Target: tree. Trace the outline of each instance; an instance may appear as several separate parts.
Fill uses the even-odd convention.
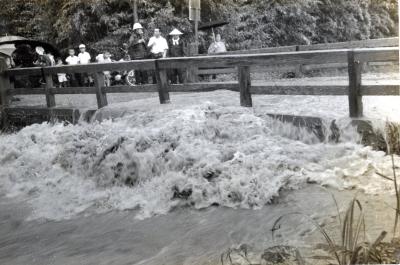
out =
[[[230,49],[242,49],[274,46],[343,41],[393,36],[397,35],[397,0],[391,0],[237,0],[202,0],[202,21],[227,20],[231,23],[220,30]],[[62,50],[71,46],[75,47],[80,43],[85,43],[95,53],[109,50],[118,57],[119,48],[130,36],[133,22],[141,22],[145,29],[147,39],[152,34],[153,28],[158,27],[166,35],[174,26],[186,33],[183,37],[193,41],[193,24],[188,19],[188,0],[13,0],[0,0],[0,34],[10,34],[45,40],[54,43]],[[208,40],[205,34],[204,41]]]

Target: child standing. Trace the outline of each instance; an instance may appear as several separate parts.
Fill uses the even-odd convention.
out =
[[[68,81],[65,73],[57,73],[58,80],[59,86],[60,87],[66,87]],[[63,64],[62,59],[60,58],[58,58],[57,63],[56,65],[58,66],[62,66]]]
[[[105,86],[110,86],[111,84],[111,72],[109,71],[104,71],[105,82]],[[109,63],[112,62],[111,57],[111,56],[110,52],[106,51],[105,51],[103,55],[103,61],[101,62],[105,63]]]
[[[80,52],[78,55],[80,65],[81,64],[89,64],[91,60],[91,58],[90,54],[86,51],[86,47],[84,44],[80,44],[79,47]],[[80,85],[90,86],[91,80],[90,76],[86,73],[82,73],[81,76],[80,81]]]
[[[66,63],[69,65],[75,65],[79,64],[79,59],[75,54],[75,50],[72,48],[70,48],[68,52],[69,54],[69,55],[66,59]],[[68,74],[68,78],[72,87],[74,87],[78,86],[78,78],[79,78],[77,73],[73,73],[75,74]]]

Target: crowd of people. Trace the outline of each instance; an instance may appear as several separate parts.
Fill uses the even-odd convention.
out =
[[[187,55],[187,45],[181,37],[184,34],[179,30],[175,28],[170,32],[168,40],[162,36],[160,29],[156,28],[151,38],[147,41],[145,40],[144,27],[139,23],[134,23],[131,35],[128,42],[123,44],[122,48],[123,56],[119,61],[139,60],[148,59],[156,59],[170,57],[182,57]],[[96,62],[99,63],[106,63],[115,61],[112,54],[106,50],[96,56],[92,60],[92,57],[84,44],[80,44],[78,55],[73,47],[68,49],[68,55],[64,60],[60,57],[55,58],[51,53],[45,53],[43,47],[36,47],[35,53],[29,52],[29,45],[21,45],[17,47],[13,57],[13,63],[15,67],[51,66],[87,64]],[[89,86],[93,85],[93,79],[90,75],[83,73],[69,74],[59,73],[56,78],[56,82],[60,87],[77,86]],[[156,82],[156,75],[154,71],[135,69],[134,73],[136,85],[147,84],[150,77],[155,84]],[[208,54],[222,53],[226,51],[226,47],[219,34],[213,35],[213,39],[207,51]],[[185,71],[182,69],[170,69],[168,75],[171,84],[185,83]],[[110,86],[114,77],[113,73],[109,71],[104,71],[105,86]]]

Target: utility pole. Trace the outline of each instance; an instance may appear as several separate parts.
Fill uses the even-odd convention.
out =
[[[138,22],[139,18],[138,20],[138,13],[137,0],[130,0],[130,4],[133,12],[134,19],[134,23]]]
[[[195,25],[195,43],[194,41],[195,49],[196,53],[198,53],[198,45],[199,47],[198,38],[198,26],[200,19],[200,12],[201,8],[200,4],[200,0],[189,0],[189,20],[190,20],[194,21]]]

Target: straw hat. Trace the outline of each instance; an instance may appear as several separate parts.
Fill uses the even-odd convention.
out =
[[[170,32],[169,35],[183,35],[183,33],[177,29],[176,28]]]
[[[87,47],[83,44],[80,44],[79,47],[79,49],[84,48],[85,48]]]

